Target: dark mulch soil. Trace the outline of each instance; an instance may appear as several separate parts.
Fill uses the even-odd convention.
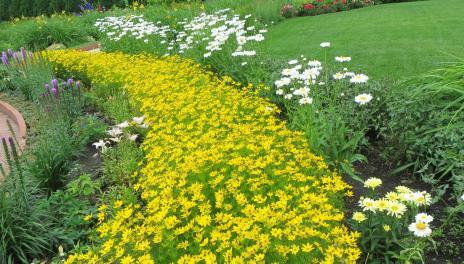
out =
[[[432,192],[432,186],[426,184],[416,177],[409,171],[404,171],[397,174],[391,172],[397,168],[394,164],[386,162],[381,156],[380,148],[373,148],[368,150],[363,153],[368,159],[369,163],[358,163],[354,165],[356,170],[363,180],[372,177],[379,177],[383,182],[382,186],[377,190],[382,194],[392,191],[397,185],[404,185],[416,190]],[[454,222],[445,229],[443,234],[433,238],[437,243],[437,252],[434,251],[432,244],[426,252],[425,263],[448,264],[464,264],[464,221],[462,215],[455,218]],[[357,203],[360,197],[364,195],[366,190],[360,183],[347,176],[344,178],[353,188],[354,196],[346,200],[347,211],[352,212],[360,209]],[[429,213],[435,217],[434,226],[437,227],[446,219],[447,214],[446,209],[448,205],[447,201],[450,195],[445,195],[442,199],[430,207]],[[346,216],[351,218],[351,215]]]

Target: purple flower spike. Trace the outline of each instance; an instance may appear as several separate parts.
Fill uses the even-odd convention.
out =
[[[58,83],[57,79],[54,79],[51,81],[52,85],[52,92],[55,97],[57,96],[58,88]]]
[[[7,66],[9,65],[7,53],[6,55],[6,52],[2,52],[2,54],[1,59],[3,64]]]
[[[25,47],[21,47],[20,49],[22,60],[25,62],[27,58],[26,52],[24,48]]]
[[[48,94],[50,94],[50,88],[49,84],[45,84],[44,87],[45,85],[45,89]]]
[[[73,83],[73,79],[71,77],[69,80],[68,78],[67,85],[68,87],[72,87]]]
[[[78,93],[79,98],[81,94],[81,85],[80,81],[78,81],[76,82],[76,86]]]
[[[53,90],[54,89],[58,89],[58,80],[56,79],[54,79],[51,81],[52,85]]]
[[[13,57],[13,53],[12,49],[8,49],[8,53],[9,57]]]

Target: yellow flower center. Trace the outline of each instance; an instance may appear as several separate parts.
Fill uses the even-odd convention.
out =
[[[427,227],[428,226],[424,223],[418,222],[417,224],[416,222],[416,227],[418,230],[422,230],[421,231],[426,229]]]

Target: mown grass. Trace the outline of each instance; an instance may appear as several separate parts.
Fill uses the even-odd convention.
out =
[[[271,28],[263,45],[269,56],[277,58],[292,58],[303,54],[310,58],[323,58],[323,50],[318,47],[321,42],[330,41],[333,47],[340,55],[353,56],[352,66],[354,70],[359,69],[376,78],[384,78],[395,79],[421,73],[439,66],[441,62],[455,60],[453,56],[464,56],[464,47],[462,43],[464,32],[464,0],[431,0],[406,3],[381,5],[349,11],[312,17],[305,17],[286,20]]]

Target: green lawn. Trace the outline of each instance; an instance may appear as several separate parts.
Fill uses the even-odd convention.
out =
[[[362,71],[376,79],[385,77],[393,79],[423,72],[438,66],[443,62],[455,60],[452,55],[464,57],[464,0],[429,0],[424,1],[394,4],[387,4],[349,11],[312,17],[303,17],[286,20],[271,28],[263,45],[266,53],[277,58],[293,58],[301,54],[316,59],[323,59],[322,49],[318,47],[321,42],[328,41],[332,43],[331,52],[336,55],[352,56],[351,68]]]

